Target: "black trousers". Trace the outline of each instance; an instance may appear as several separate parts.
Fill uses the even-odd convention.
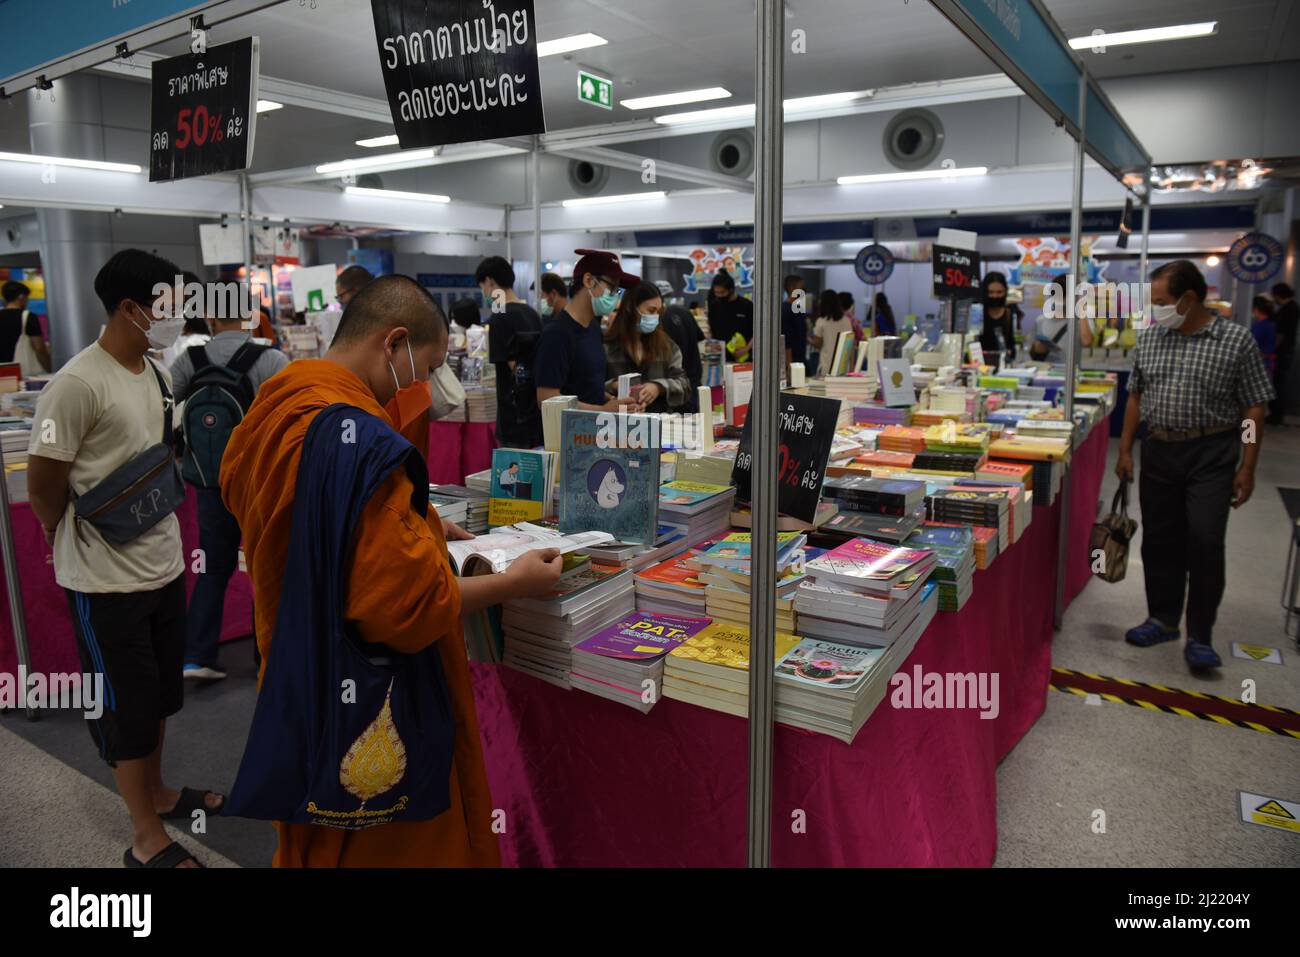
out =
[[[1280,422],[1284,417],[1286,405],[1286,389],[1291,365],[1293,361],[1293,354],[1287,353],[1275,355],[1274,385],[1275,397],[1269,404],[1269,419]]]
[[[1149,615],[1169,627],[1179,627],[1186,597],[1187,636],[1196,641],[1209,642],[1225,586],[1225,532],[1233,494],[1233,479],[1241,453],[1241,433],[1234,429],[1212,436],[1180,442],[1162,442],[1149,437],[1142,442],[1139,488],[1142,526],[1142,555]]]

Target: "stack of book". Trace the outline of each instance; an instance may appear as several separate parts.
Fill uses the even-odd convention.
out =
[[[466,402],[464,407],[466,411],[466,421],[473,423],[495,423],[497,411],[496,391],[494,386],[472,385],[466,385],[464,389],[466,396]]]
[[[1006,493],[1008,500],[1008,525],[1010,533],[1010,541],[1001,543],[1004,550],[1007,545],[1018,542],[1032,520],[1033,493],[1019,484],[1009,484],[1005,482],[991,482],[977,479],[969,480],[962,479],[955,484],[959,487],[976,487],[986,490],[1001,490]]]
[[[748,716],[748,673],[750,654],[750,635],[748,626],[715,621],[706,628],[680,645],[668,654],[664,669],[663,696],[741,717]],[[799,643],[799,637],[777,631],[775,638],[775,654],[772,667]]]
[[[840,540],[855,537],[863,537],[886,542],[901,543],[925,521],[926,507],[922,504],[906,515],[876,514],[854,511],[841,511],[821,528],[822,533]]]
[[[916,454],[911,467],[913,471],[946,475],[972,476],[978,468],[987,461],[987,455],[981,452],[960,452],[927,450]]]
[[[467,516],[465,523],[460,523],[464,529],[472,534],[479,535],[487,532],[490,495],[485,492],[458,485],[430,485],[431,500],[434,494],[443,498],[460,499],[466,503]]]
[[[774,695],[775,718],[784,724],[829,735],[849,745],[887,693],[891,678],[906,659],[933,618],[937,608],[933,585],[925,585],[920,595],[915,619],[889,648],[867,647],[812,637],[805,638],[780,659],[776,668]]]
[[[659,518],[661,522],[687,526],[688,533],[687,542],[691,544],[725,532],[729,527],[731,509],[736,490],[731,486],[685,481],[673,481],[660,486],[658,500]]]
[[[633,612],[573,647],[570,686],[648,713],[660,697],[666,656],[686,640],[696,635],[710,624],[709,618],[691,618],[641,612]]]
[[[549,596],[531,599],[514,599],[504,603],[501,622],[504,639],[503,664],[561,687],[571,687],[572,647],[634,610],[635,603],[631,572],[586,561],[562,576]]]
[[[656,611],[693,617],[703,617],[706,613],[706,583],[700,580],[700,567],[691,560],[700,552],[691,550],[645,568],[635,573],[634,580],[637,611]]]
[[[584,554],[599,562],[629,569],[636,572],[677,555],[689,548],[692,542],[686,526],[668,523],[658,523],[655,544],[649,545],[620,541],[611,541],[583,550]]]
[[[975,473],[975,478],[1009,484],[1019,484],[1028,490],[1032,490],[1033,468],[1030,464],[1006,461],[988,460]]]
[[[693,557],[691,561],[700,569],[699,580],[705,584],[706,612],[711,618],[736,624],[748,624],[750,617],[750,602],[752,563],[752,536],[748,533],[732,533]],[[778,532],[776,563],[777,579],[776,592],[776,622],[778,630],[794,631],[794,611],[793,594],[803,576],[806,536],[796,532]]]
[[[472,490],[488,494],[489,498],[491,490],[493,473],[491,467],[482,471],[468,474],[465,478],[465,483],[466,487]]]
[[[870,477],[854,476],[825,479],[821,494],[839,504],[841,513],[854,512],[899,517],[910,516],[924,501],[926,488],[923,482]]]
[[[926,451],[925,436],[925,429],[921,427],[890,425],[883,429],[877,441],[878,449],[897,452],[918,453]]]
[[[885,427],[891,425],[912,425],[912,409],[908,407],[888,407],[878,403],[871,402],[857,405],[853,409],[853,420],[855,424],[859,424]]]
[[[463,528],[467,524],[469,511],[467,499],[437,494],[434,490],[434,485],[429,485],[429,502],[441,519],[455,523]]]
[[[805,636],[858,645],[882,647],[890,645],[907,633],[916,621],[923,588],[937,561],[930,550],[891,545],[856,537],[807,563],[807,579],[800,584],[795,603],[801,633]]]
[[[955,612],[962,608],[973,592],[973,575],[976,567],[975,538],[970,527],[925,525],[908,537],[906,544],[911,547],[928,549],[935,554],[936,564],[931,576],[938,589],[938,607],[940,611]]]
[[[284,351],[290,360],[319,357],[321,344],[317,330],[312,326],[282,325],[279,328]]]
[[[725,488],[729,486],[731,473],[734,466],[734,454],[726,455],[716,453],[706,454],[683,452],[676,452],[675,457],[675,470],[672,480],[700,484],[705,484]]]
[[[27,480],[28,451],[31,435],[29,418],[10,417],[0,421],[0,448],[3,452],[4,476],[10,503],[29,502],[29,497]]]
[[[986,570],[999,555],[998,541],[998,532],[996,528],[955,523],[948,523],[931,521],[926,523],[926,527],[945,528],[967,528],[973,536],[976,570]]]
[[[824,392],[826,396],[846,400],[844,405],[871,400],[878,392],[878,381],[874,375],[858,373],[827,376],[824,381]]]
[[[882,450],[872,451],[855,457],[855,463],[862,464],[870,467],[895,470],[902,469],[911,469],[916,453]]]
[[[936,490],[927,497],[929,516],[933,521],[996,528],[998,552],[1005,550],[1011,544],[1010,497],[1005,488],[985,488],[954,486]]]

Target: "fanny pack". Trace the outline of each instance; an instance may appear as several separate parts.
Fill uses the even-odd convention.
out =
[[[116,469],[89,491],[74,500],[74,515],[79,535],[82,521],[91,524],[107,542],[123,546],[139,537],[178,509],[184,501],[186,492],[182,476],[173,454],[172,414],[173,398],[157,366],[145,357],[157,379],[163,398],[163,441],[149,447]]]

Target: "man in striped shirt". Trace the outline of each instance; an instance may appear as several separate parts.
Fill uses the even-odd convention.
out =
[[[1142,552],[1149,618],[1126,633],[1126,641],[1142,648],[1179,638],[1185,599],[1188,639],[1183,655],[1193,671],[1217,668],[1222,664],[1210,641],[1225,584],[1225,538],[1229,509],[1243,505],[1252,494],[1267,404],[1274,393],[1249,330],[1206,309],[1206,280],[1193,263],[1182,259],[1160,266],[1151,275],[1151,326],[1139,334],[1116,472],[1122,482],[1133,479],[1132,449],[1140,424],[1146,425],[1139,488],[1143,530]]]

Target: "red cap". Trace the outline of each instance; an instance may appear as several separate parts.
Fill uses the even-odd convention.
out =
[[[578,249],[574,252],[580,257],[574,266],[573,275],[574,280],[580,282],[582,277],[589,273],[601,278],[614,279],[623,289],[630,289],[640,282],[640,277],[624,272],[621,267],[618,256],[611,252],[587,249]]]

